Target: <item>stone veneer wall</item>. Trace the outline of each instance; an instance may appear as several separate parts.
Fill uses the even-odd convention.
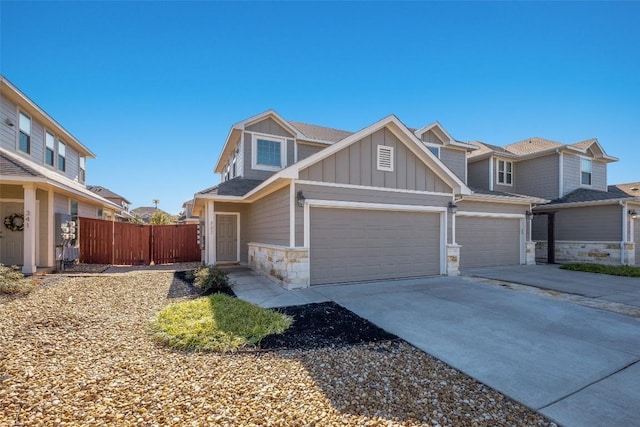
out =
[[[447,276],[458,276],[460,273],[459,269],[460,251],[461,246],[457,244],[447,244],[446,253],[447,251]]]
[[[310,281],[309,250],[306,248],[295,248],[282,246],[257,243],[248,243],[248,259],[250,267],[255,270],[263,273],[278,281],[285,289],[289,290],[309,287]]]
[[[577,262],[616,265],[622,264],[621,259],[621,242],[594,242],[572,241],[555,241],[555,262],[562,263]],[[629,242],[624,244],[624,264],[629,265],[636,265],[635,254],[635,243]],[[536,258],[546,259],[547,255],[547,241],[539,241],[536,245]]]

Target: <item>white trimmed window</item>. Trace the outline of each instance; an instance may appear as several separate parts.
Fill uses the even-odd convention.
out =
[[[19,116],[19,140],[18,145],[19,149],[25,153],[30,154],[30,145],[31,123],[31,118],[20,111]]]
[[[498,184],[507,185],[512,185],[513,162],[501,160],[498,160],[498,164],[497,181]]]
[[[55,136],[47,131],[45,134],[45,163],[50,166],[54,167],[55,155]]]
[[[437,146],[431,145],[427,145],[427,147],[435,156],[439,158],[440,156],[440,148]]]
[[[61,141],[59,141],[58,148],[58,169],[63,172],[66,170],[66,145]]]
[[[254,134],[252,140],[252,168],[260,170],[269,170],[276,171],[281,169],[286,163],[286,144],[284,139],[276,138],[271,136],[267,136]]]
[[[80,168],[79,175],[79,179],[81,183],[84,183],[86,179],[86,159],[84,156],[80,156],[79,161],[79,170]]]
[[[592,160],[590,159],[581,159],[581,183],[582,185],[591,186],[592,184]]]
[[[377,170],[389,172],[393,172],[394,168],[394,152],[393,147],[386,146],[382,145],[377,145]]]

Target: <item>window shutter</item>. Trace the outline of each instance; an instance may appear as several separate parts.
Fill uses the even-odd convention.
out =
[[[393,147],[378,145],[377,148],[377,170],[384,171],[393,172],[394,159],[393,158]]]

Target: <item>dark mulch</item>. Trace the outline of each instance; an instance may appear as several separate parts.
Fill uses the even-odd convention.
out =
[[[168,292],[168,298],[196,297],[209,295],[215,292],[223,293],[233,297],[237,296],[230,287],[225,287],[218,290],[212,290],[203,293],[198,288],[193,285],[193,279],[188,275],[189,271],[178,271],[174,273],[172,283]]]
[[[261,349],[314,349],[328,347],[341,347],[349,345],[398,339],[398,337],[387,332],[343,307],[333,302],[327,302],[287,307],[275,309],[280,312],[294,317],[294,324],[283,334],[266,336],[260,343]]]

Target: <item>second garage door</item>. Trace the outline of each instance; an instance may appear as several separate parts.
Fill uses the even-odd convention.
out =
[[[310,262],[311,284],[317,284],[402,278],[440,274],[440,215],[435,213],[326,208],[311,208],[310,223]]]
[[[456,216],[456,242],[461,245],[460,252],[460,268],[466,268],[520,264],[520,219],[512,218],[474,217]]]

